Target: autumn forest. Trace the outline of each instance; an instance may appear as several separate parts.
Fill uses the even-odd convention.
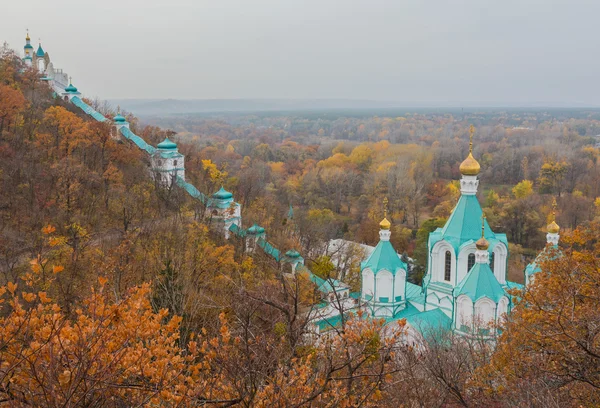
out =
[[[208,195],[224,187],[241,204],[244,226],[258,224],[268,231],[269,241],[279,248],[298,250],[311,270],[323,279],[342,279],[359,292],[362,252],[349,253],[344,262],[333,262],[329,241],[340,238],[372,246],[376,245],[385,207],[391,226],[391,243],[410,265],[409,281],[420,285],[427,269],[429,233],[444,225],[460,197],[459,166],[469,151],[469,127],[475,126],[473,153],[481,165],[479,199],[491,228],[507,235],[510,255],[508,278],[523,284],[525,267],[544,249],[555,198],[556,221],[561,227],[561,244],[542,260],[540,276],[523,290],[513,290],[515,309],[500,325],[498,340],[492,343],[441,331],[417,345],[405,342],[405,321],[399,320],[391,335],[386,320],[351,314],[329,335],[318,338],[310,331],[309,312],[323,301],[307,276],[282,274],[282,265],[261,251],[249,254],[240,238],[226,239],[207,223],[206,209],[177,186],[164,186],[148,171],[149,159],[130,141],[116,139],[111,124],[92,120],[73,104],[55,97],[51,88],[8,47],[0,49],[0,384],[0,407],[31,407],[236,406],[243,407],[560,407],[599,406],[600,394],[600,110],[488,109],[406,109],[185,114],[136,117],[134,112],[123,112],[135,133],[154,146],[169,136],[185,157],[185,179]],[[107,117],[114,117],[118,108],[100,100],[86,101]]]

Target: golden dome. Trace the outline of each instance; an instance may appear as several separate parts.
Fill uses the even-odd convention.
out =
[[[547,231],[550,233],[554,234],[558,234],[560,230],[560,228],[558,224],[554,221],[552,221],[547,227]]]
[[[476,248],[479,250],[487,250],[489,247],[489,242],[483,237],[481,237],[476,243]]]
[[[29,33],[27,30],[26,41],[30,41],[30,38]]]
[[[466,175],[473,176],[478,175],[480,171],[480,165],[470,152],[467,158],[461,163],[460,168],[459,168],[462,175]]]
[[[479,174],[480,170],[480,164],[475,159],[472,154],[473,148],[473,137],[475,130],[474,126],[472,124],[469,129],[470,136],[469,153],[468,157],[462,162],[459,169],[462,175],[475,176]]]
[[[385,230],[389,230],[391,226],[391,225],[390,221],[386,218],[384,218],[379,224],[381,229]]]

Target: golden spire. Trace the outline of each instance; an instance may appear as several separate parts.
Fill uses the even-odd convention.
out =
[[[553,203],[552,205],[553,209],[551,217],[552,223],[548,224],[547,229],[548,233],[557,234],[559,233],[560,229],[559,225],[556,222],[556,211],[557,205],[556,198],[553,199]]]
[[[475,159],[472,154],[473,148],[473,137],[475,130],[474,126],[471,124],[469,131],[470,137],[469,150],[469,154],[467,158],[462,162],[459,169],[462,175],[466,175],[473,176],[478,175],[480,171],[480,164]]]
[[[381,229],[385,230],[389,230],[391,226],[391,224],[389,220],[387,218],[387,213],[388,199],[386,196],[383,201],[384,209],[384,218],[379,224]]]
[[[26,41],[30,41],[29,30],[27,29],[26,28],[27,32],[26,37]]]
[[[472,153],[473,149],[473,137],[475,130],[474,126],[475,125],[471,124],[469,129],[470,141],[469,148],[469,152]]]
[[[481,237],[476,243],[476,248],[479,250],[487,250],[489,247],[489,242],[485,239],[484,235],[485,229],[485,218],[486,220],[485,213],[482,217]]]

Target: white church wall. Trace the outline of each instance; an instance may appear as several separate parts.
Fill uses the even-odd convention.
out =
[[[370,295],[371,299],[374,295],[375,286],[374,281],[374,276],[373,272],[369,269],[365,269],[362,273],[362,295],[366,300]]]
[[[500,243],[493,248],[494,260],[494,274],[499,283],[503,285],[506,283],[506,265],[508,253],[507,249],[504,244]]]
[[[495,321],[496,307],[494,302],[488,298],[485,297],[478,300],[475,304],[475,324],[483,328],[487,328],[489,325]]]
[[[456,284],[460,283],[465,277],[469,271],[468,266],[468,258],[470,254],[474,254],[476,250],[475,243],[470,244],[466,245],[461,249],[458,257],[457,268],[457,277]]]
[[[375,292],[377,296],[376,302],[392,302],[393,290],[393,278],[392,273],[386,270],[382,270],[377,272],[376,279],[376,285]]]
[[[405,300],[406,277],[406,271],[400,270],[396,272],[394,280],[394,301]]]
[[[431,282],[443,282],[453,284],[454,282],[454,277],[456,273],[456,258],[454,249],[447,241],[440,241],[435,244],[431,252],[431,265],[430,269],[431,277]],[[450,281],[446,281],[444,278],[445,268],[445,263],[446,251],[451,252],[451,268]]]
[[[508,306],[509,302],[507,297],[502,297],[499,302],[497,308],[497,322],[500,323],[504,317],[508,312]]]
[[[467,295],[462,295],[457,298],[456,307],[456,319],[455,317],[456,325],[457,329],[465,331],[464,329],[472,327],[473,317],[473,305],[471,300]]]

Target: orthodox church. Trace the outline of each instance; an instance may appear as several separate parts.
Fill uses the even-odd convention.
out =
[[[460,335],[494,337],[494,326],[504,314],[510,313],[513,304],[509,289],[524,288],[521,284],[507,280],[508,242],[505,234],[494,232],[488,224],[476,195],[479,185],[480,165],[473,155],[473,137],[474,129],[471,125],[469,154],[460,166],[460,197],[445,225],[430,233],[428,241],[428,264],[422,287],[407,281],[407,266],[390,243],[391,225],[386,213],[380,224],[380,241],[361,266],[361,290],[354,305],[343,312],[354,312],[360,309],[373,318],[382,318],[389,322],[406,319],[409,331],[413,336],[424,335],[433,330],[451,330]],[[554,220],[547,228],[548,246],[525,271],[526,284],[539,269],[538,262],[550,247],[557,247],[559,227]],[[316,318],[316,330],[321,333],[332,328],[340,321],[334,307],[325,308],[322,319]]]
[[[255,224],[244,230],[242,224],[241,205],[234,200],[233,194],[222,188],[208,196],[185,180],[184,156],[179,152],[176,143],[167,138],[155,147],[150,145],[132,131],[126,118],[118,111],[116,116],[108,118],[82,100],[82,95],[63,71],[55,68],[40,43],[35,53],[27,32],[23,61],[26,66],[38,70],[41,79],[48,82],[57,97],[69,102],[97,121],[111,123],[115,139],[132,143],[150,156],[150,170],[157,182],[169,187],[180,187],[193,199],[201,202],[207,222],[227,238],[236,237],[242,240],[247,252],[251,253],[260,249],[281,265],[282,272],[287,274],[306,273],[322,296],[323,302],[310,314],[315,334],[326,332],[340,323],[342,315],[362,310],[367,316],[384,319],[388,323],[405,318],[410,332],[416,336],[425,335],[432,329],[451,330],[462,335],[494,336],[494,324],[513,307],[510,289],[524,286],[507,280],[508,246],[506,235],[494,232],[487,222],[476,196],[479,184],[480,165],[473,156],[473,139],[474,129],[471,125],[469,154],[460,166],[460,197],[445,225],[431,233],[428,240],[428,265],[422,287],[407,281],[408,267],[390,243],[391,225],[386,213],[380,224],[380,241],[361,264],[361,292],[352,294],[348,285],[336,279],[323,279],[311,272],[304,264],[304,258],[294,249],[282,252],[268,241],[265,229]],[[547,246],[525,271],[527,285],[540,270],[539,263],[559,241],[559,227],[554,219],[547,228]],[[293,221],[293,210],[291,206],[286,221]]]

